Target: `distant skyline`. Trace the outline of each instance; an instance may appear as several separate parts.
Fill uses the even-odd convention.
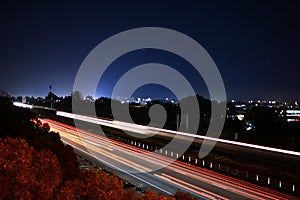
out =
[[[300,100],[300,91],[298,82],[300,71],[300,1],[234,1],[184,2],[176,3],[172,1],[157,2],[119,2],[103,3],[99,1],[63,1],[47,1],[5,2],[0,4],[0,44],[0,90],[4,90],[13,96],[38,96],[45,97],[49,92],[49,85],[53,85],[52,92],[59,96],[65,96],[71,94],[76,73],[84,59],[92,49],[104,40],[113,35],[129,29],[152,26],[173,29],[183,33],[194,39],[206,49],[218,67],[224,82],[228,100],[266,100],[289,101]],[[156,62],[172,66],[183,74],[192,84],[196,92],[203,96],[208,98],[208,91],[200,75],[195,74],[189,63],[167,52],[148,49],[143,49],[122,56],[111,65],[104,78],[100,80],[96,96],[110,96],[115,83],[124,73],[133,67],[148,62]],[[139,96],[164,97],[172,94],[166,88],[147,85],[135,93]]]

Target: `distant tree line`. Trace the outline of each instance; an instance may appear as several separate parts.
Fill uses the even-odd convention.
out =
[[[12,101],[17,101],[21,102],[23,98],[27,102],[26,103],[39,106],[43,106],[50,107],[50,101],[53,101],[53,108],[59,110],[68,112],[72,112],[72,103],[77,105],[82,108],[82,114],[90,114],[92,110],[95,110],[97,116],[112,119],[114,119],[111,108],[112,104],[119,110],[124,110],[129,108],[130,113],[132,120],[136,123],[145,125],[149,124],[151,120],[149,116],[149,110],[152,105],[159,104],[164,107],[167,113],[167,117],[166,122],[164,128],[176,130],[178,125],[177,122],[178,122],[177,118],[182,114],[180,108],[180,103],[187,103],[191,97],[187,97],[183,99],[178,103],[175,103],[158,100],[153,100],[143,105],[138,104],[133,102],[129,103],[121,103],[120,101],[116,100],[106,97],[102,97],[95,99],[89,95],[84,98],[80,92],[76,91],[68,96],[60,97],[51,92],[44,98],[38,97],[39,98],[29,97],[22,98],[22,97],[13,98]],[[197,99],[199,103],[200,112],[199,133],[205,133],[208,127],[210,120],[211,104],[210,100],[206,99],[199,95],[197,95]],[[190,111],[193,111],[194,107],[192,105]],[[119,118],[118,120],[127,120],[125,119]],[[190,119],[194,118],[191,114]]]
[[[221,137],[225,139],[235,140],[236,139],[242,141],[268,145],[278,147],[291,149],[300,148],[300,147],[295,144],[299,143],[300,122],[289,123],[280,119],[278,108],[274,108],[259,106],[248,108],[245,111],[243,119],[237,119],[238,112],[234,103],[228,102],[227,107],[226,116],[221,116],[225,118],[225,122]],[[183,99],[178,103],[174,103],[157,100],[152,100],[152,101],[140,106],[135,103],[121,103],[120,101],[105,97],[101,97],[96,99],[89,95],[84,98],[80,92],[76,91],[71,94],[71,95],[63,97],[59,97],[51,92],[44,98],[25,97],[27,103],[37,105],[45,106],[49,107],[52,98],[54,108],[62,111],[72,112],[72,102],[81,107],[82,114],[90,114],[92,110],[95,111],[97,116],[112,119],[116,118],[112,113],[111,107],[112,103],[120,112],[129,108],[131,118],[135,123],[145,125],[149,124],[151,120],[149,116],[149,110],[152,105],[159,104],[163,106],[167,113],[167,117],[166,122],[163,127],[172,130],[177,130],[179,123],[183,124],[185,122],[178,122],[178,116],[184,115],[180,109],[180,103],[184,103],[189,102],[191,97],[187,97]],[[197,133],[201,135],[205,135],[209,126],[211,119],[211,105],[219,106],[225,102],[217,102],[206,99],[197,94],[197,98],[200,110],[200,114],[199,127]],[[126,121],[127,119],[120,116],[118,120]],[[195,117],[191,114],[187,117],[191,120]],[[15,100],[20,100],[23,98],[18,96]],[[249,129],[249,123],[253,127]],[[192,109],[190,113],[194,113]],[[162,126],[160,123],[158,126]]]

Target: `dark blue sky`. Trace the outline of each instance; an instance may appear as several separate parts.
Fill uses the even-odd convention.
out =
[[[159,2],[148,1],[104,3],[100,1],[35,1],[5,2],[0,2],[0,64],[1,68],[0,79],[0,89],[7,91],[10,95],[46,96],[49,91],[48,85],[53,85],[53,92],[59,95],[69,95],[72,90],[76,73],[85,57],[94,47],[107,38],[122,31],[134,28],[152,26],[170,28],[181,32],[193,38],[205,48],[214,60],[222,75],[226,89],[228,99],[272,99],[289,101],[300,99],[299,79],[300,71],[300,11],[300,3],[296,1],[229,1],[187,2],[174,3],[173,1]],[[207,92],[203,82],[197,82],[200,77],[193,74],[193,70],[187,70],[188,64],[172,55],[163,52],[149,51],[143,52],[137,51],[135,55],[124,55],[113,64],[103,80],[104,86],[98,90],[97,95],[110,95],[112,87],[116,80],[132,66],[150,61],[155,61],[170,65],[184,73],[195,86],[196,91],[206,96]],[[164,95],[164,90],[148,87],[143,96]]]

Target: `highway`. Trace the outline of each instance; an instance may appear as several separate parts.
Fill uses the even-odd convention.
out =
[[[198,135],[188,133],[184,132],[175,131],[164,129],[146,126],[135,124],[114,120],[108,120],[81,115],[70,113],[59,111],[57,111],[56,115],[83,121],[115,128],[134,132],[146,135],[156,135],[159,131],[159,134],[163,135],[164,134],[168,136],[169,135],[174,135],[174,134],[182,136],[183,139],[189,137],[190,137],[203,140],[207,140],[216,142],[244,147],[247,147],[259,150],[263,150],[273,152],[279,153],[296,156],[300,156],[300,152],[298,152],[287,150],[269,147],[258,145],[239,142],[216,138]]]
[[[108,167],[115,170],[117,175],[125,176],[139,184],[142,189],[150,188],[158,192],[168,195],[174,194],[177,189],[188,192],[202,199],[297,199],[297,198],[283,193],[240,180],[221,174],[182,162],[177,160],[169,164],[171,158],[159,153],[151,153],[146,149],[140,148],[117,141],[109,139],[100,135],[84,130],[79,129],[59,122],[48,119],[41,119],[42,123],[47,123],[51,126],[51,131],[58,132],[63,142],[72,146],[76,151],[96,160]],[[103,123],[112,124],[112,121],[103,120]],[[139,128],[139,131],[150,131],[143,128]],[[159,170],[152,171],[153,166]],[[120,126],[119,122],[118,125],[114,124],[113,126]]]
[[[86,124],[91,123],[87,126],[91,126],[92,124],[105,126],[127,131],[134,132],[136,137],[141,138],[152,136],[159,136],[163,137],[172,138],[176,135],[176,141],[183,142],[184,145],[180,144],[175,148],[179,148],[179,146],[183,146],[192,140],[200,146],[202,146],[204,140],[208,142],[212,142],[215,143],[213,150],[214,153],[221,155],[225,155],[225,157],[232,156],[236,159],[242,160],[246,160],[248,162],[258,164],[264,163],[269,167],[271,166],[275,170],[292,172],[294,174],[299,174],[300,156],[300,152],[293,151],[275,148],[252,144],[228,140],[204,136],[200,135],[196,135],[184,132],[175,131],[153,127],[146,126],[134,124],[113,120],[108,120],[70,113],[59,111],[57,111],[57,115],[74,119],[84,122],[89,122],[87,123],[83,123],[80,125],[84,124],[83,129],[87,130]],[[180,150],[178,149],[168,149],[171,151]]]

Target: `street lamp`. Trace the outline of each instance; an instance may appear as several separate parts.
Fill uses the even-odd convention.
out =
[[[50,104],[51,110],[53,106],[52,105],[53,96],[52,93],[52,86],[50,85],[49,87],[50,91],[49,95],[50,93]]]

